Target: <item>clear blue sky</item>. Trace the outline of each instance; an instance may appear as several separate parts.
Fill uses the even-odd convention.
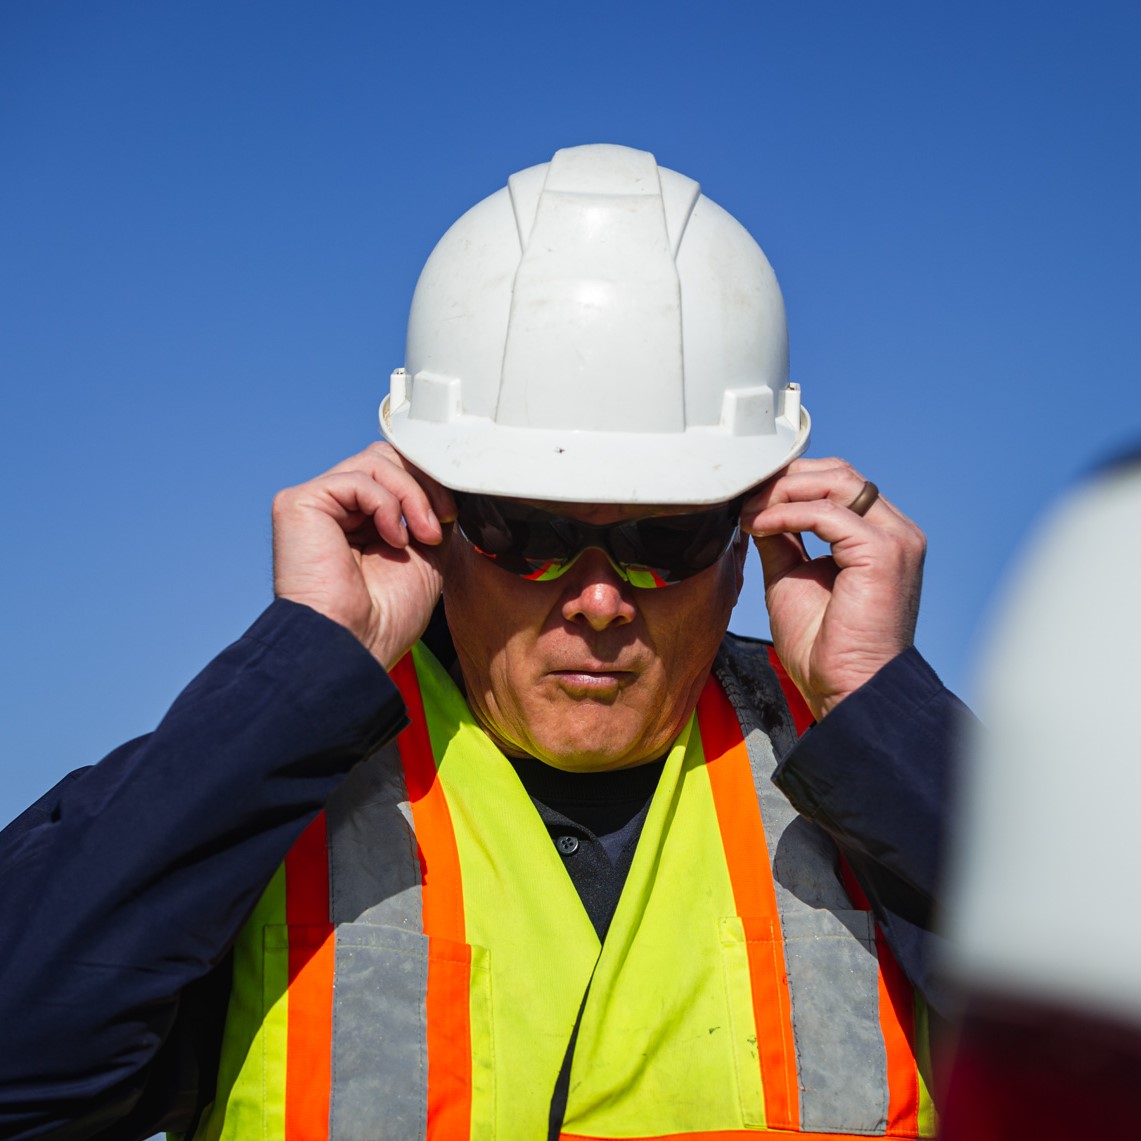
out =
[[[557,147],[601,140],[638,146],[692,177],[754,232],[776,267],[789,305],[793,369],[815,421],[812,455],[845,454],[930,533],[920,646],[949,683],[969,696],[978,635],[1010,558],[1045,505],[1095,460],[1141,437],[1138,355],[1141,248],[1141,7],[1134,4],[770,2],[503,4],[177,0],[5,0],[0,6],[0,345],[4,660],[0,725],[0,820],[6,820],[66,771],[149,729],[193,672],[250,623],[270,597],[268,504],[276,488],[308,477],[375,437],[375,408],[402,357],[405,313],[420,265],[444,227],[514,170],[547,159]],[[767,628],[755,585],[735,617],[744,633]],[[1056,619],[1061,669],[1067,628],[1082,620],[1081,598]],[[1090,591],[1116,539],[1090,554]]]

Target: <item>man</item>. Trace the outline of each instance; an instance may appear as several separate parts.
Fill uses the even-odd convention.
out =
[[[59,785],[5,833],[7,930],[19,931],[8,982],[0,1121],[12,1136],[143,1136],[160,1126],[204,1137],[638,1137],[808,1131],[831,1136],[930,1136],[934,1124],[920,1072],[931,982],[924,931],[935,872],[947,731],[956,706],[911,647],[924,546],[920,531],[844,462],[800,459],[809,425],[788,375],[783,303],[768,263],[748,234],[689,180],[624,147],[578,147],[520,174],[458,221],[428,260],[413,301],[406,359],[380,412],[387,439],[278,498],[274,505],[275,605],[194,682],[155,732]],[[763,645],[725,636],[751,535],[760,547],[778,662]],[[829,543],[830,556],[808,559],[799,531]],[[808,819],[798,816],[769,780],[781,756],[780,783]]]

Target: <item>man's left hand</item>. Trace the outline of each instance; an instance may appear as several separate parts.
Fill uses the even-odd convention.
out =
[[[913,642],[926,544],[923,532],[887,500],[878,496],[863,517],[849,509],[867,482],[847,462],[838,459],[800,459],[760,487],[742,507],[742,529],[754,536],[762,562],[771,628],[776,651],[818,720]],[[808,531],[830,545],[830,554],[810,559],[799,536]]]

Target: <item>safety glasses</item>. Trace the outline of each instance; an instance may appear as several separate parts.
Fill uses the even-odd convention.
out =
[[[737,537],[742,499],[694,513],[644,517],[601,526],[589,524],[513,500],[478,494],[456,492],[457,528],[475,550],[506,571],[532,581],[550,581],[564,575],[587,548],[602,549],[622,579],[641,589],[669,586],[697,574],[716,563]]]

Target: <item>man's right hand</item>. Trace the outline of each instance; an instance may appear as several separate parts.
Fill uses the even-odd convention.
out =
[[[443,588],[442,559],[446,538],[443,525],[455,519],[455,506],[450,492],[383,443],[376,443],[317,478],[279,493],[273,503],[274,549],[274,587],[276,596],[307,605],[349,629],[386,669],[391,667],[422,634]]]

